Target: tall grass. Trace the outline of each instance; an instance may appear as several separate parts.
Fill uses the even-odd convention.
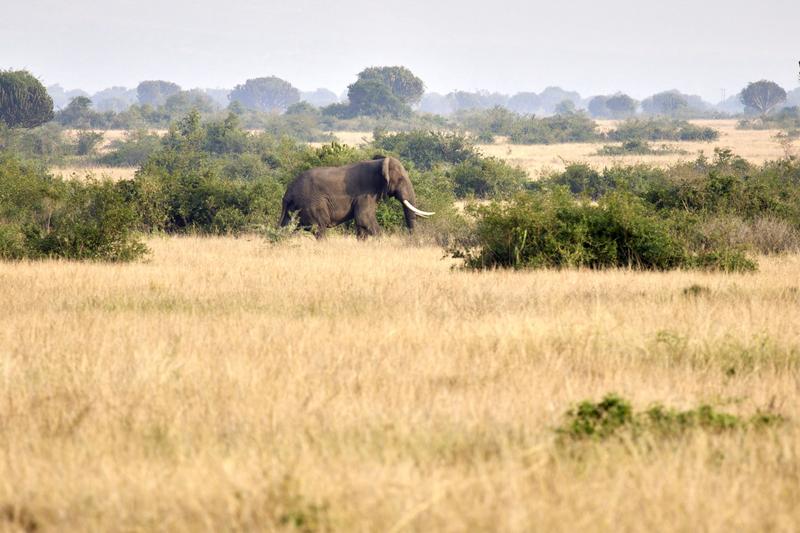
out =
[[[800,389],[796,386],[800,364],[800,257],[763,257],[758,274],[564,270],[466,272],[455,270],[437,247],[413,246],[398,238],[368,241],[334,237],[322,242],[297,238],[275,246],[257,238],[167,238],[149,239],[150,260],[127,264],[49,262],[0,264],[0,527],[62,531],[371,530],[555,530],[792,530],[800,520]],[[742,418],[763,409],[781,414],[787,422],[759,431],[708,432],[701,429],[665,441],[657,437],[559,444],[556,430],[572,405],[614,391],[641,409],[658,403],[683,412],[704,404]]]

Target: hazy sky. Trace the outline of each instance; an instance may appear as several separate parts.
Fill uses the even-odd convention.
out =
[[[143,79],[166,79],[190,87],[231,87],[249,78],[277,74],[305,91],[324,86],[340,94],[364,66],[403,64],[423,79],[431,92],[484,89],[504,92],[539,91],[551,84],[578,91],[584,96],[624,91],[641,98],[659,90],[677,88],[718,102],[724,89],[731,96],[748,81],[768,78],[788,89],[796,88],[800,55],[800,1],[674,0],[663,2],[624,0],[561,0],[546,2],[515,0],[409,0],[383,3],[358,0],[4,0],[0,25],[0,68],[28,68],[46,84],[58,83],[67,88],[82,88],[91,92],[112,85],[134,86]]]

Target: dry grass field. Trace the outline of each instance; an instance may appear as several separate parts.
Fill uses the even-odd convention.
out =
[[[749,275],[607,271],[466,272],[455,270],[439,249],[390,238],[362,243],[338,236],[321,243],[301,239],[273,246],[258,238],[186,238],[149,239],[152,252],[147,261],[124,265],[58,262],[0,264],[0,530],[89,531],[247,531],[251,530],[424,531],[797,531],[800,515],[800,256],[761,259],[761,271]],[[571,404],[615,391],[641,409],[655,402],[686,409],[705,403],[745,416],[769,407],[789,419],[765,430],[697,431],[669,439],[651,437],[579,443],[558,441],[554,430]],[[694,284],[708,289],[685,292]]]
[[[786,147],[775,137],[779,130],[736,130],[736,120],[692,120],[696,124],[709,126],[720,131],[720,139],[711,143],[697,142],[686,142],[650,143],[657,148],[663,144],[683,152],[658,155],[602,156],[594,155],[605,143],[570,143],[547,145],[517,145],[509,143],[501,137],[493,144],[482,144],[477,146],[484,155],[499,157],[525,169],[533,180],[548,172],[562,170],[566,164],[573,162],[585,162],[598,169],[610,166],[643,163],[664,167],[683,161],[694,160],[702,150],[707,155],[712,155],[715,147],[730,148],[737,154],[756,164],[786,156]],[[96,176],[116,180],[133,178],[136,168],[130,167],[119,168],[91,166],[54,167],[54,174],[67,178],[84,177],[87,173]],[[363,131],[333,132],[339,142],[354,146],[365,144],[372,140],[372,133]],[[123,138],[126,132],[118,130],[104,131],[105,137],[99,148],[100,153],[104,153],[112,141]],[[600,131],[607,131],[614,128],[617,122],[612,120],[597,120]],[[800,143],[796,141],[787,147],[795,154],[800,148]],[[325,143],[309,143],[315,146],[320,146]],[[163,135],[164,130],[153,130]]]
[[[602,156],[595,155],[604,143],[575,143],[544,145],[512,145],[500,139],[494,144],[479,145],[479,149],[486,155],[499,157],[525,169],[532,178],[536,179],[546,172],[563,170],[566,164],[573,162],[584,162],[598,169],[615,165],[626,165],[644,163],[665,167],[680,161],[687,161],[695,159],[701,151],[710,156],[716,147],[731,149],[737,154],[753,163],[759,164],[769,160],[777,159],[785,155],[785,148],[775,137],[779,130],[736,130],[736,120],[691,120],[695,124],[712,127],[720,132],[720,139],[712,142],[652,142],[652,146],[659,147],[663,144],[687,153],[682,154],[676,153],[660,155]],[[599,128],[604,131],[612,130],[616,122],[608,120],[598,120]],[[789,149],[796,151],[800,144],[796,141]]]
[[[115,181],[129,179],[133,179],[138,167],[114,167],[91,165],[87,166],[54,167],[51,170],[54,176],[58,176],[64,179],[84,179],[88,176],[99,179],[107,179]]]

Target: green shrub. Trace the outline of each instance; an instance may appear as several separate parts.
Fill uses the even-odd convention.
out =
[[[0,121],[0,151],[16,154],[19,158],[36,160],[43,165],[55,165],[63,163],[66,156],[74,154],[75,150],[73,142],[66,136],[62,127],[52,122],[32,129],[9,129]]]
[[[472,196],[483,199],[494,198],[506,198],[523,189],[528,180],[527,173],[518,167],[513,167],[501,159],[490,157],[485,158],[479,157],[473,157],[453,167],[450,174],[454,184],[456,197],[461,198]]]
[[[147,160],[160,146],[160,136],[154,133],[150,133],[146,130],[135,130],[127,133],[124,139],[114,141],[110,144],[108,153],[98,158],[98,162],[104,165],[117,167],[132,166],[139,166]]]
[[[591,142],[601,139],[601,134],[596,131],[597,124],[583,113],[573,113],[542,118],[530,117],[521,117],[519,121],[515,123],[512,130],[508,132],[510,142],[518,144],[546,144],[584,142]]]
[[[7,155],[0,155],[0,255],[2,259],[25,259],[58,258],[81,260],[128,261],[142,256],[147,250],[133,233],[139,219],[135,207],[128,203],[121,187],[113,183],[88,180],[83,182],[55,179],[35,168]]]
[[[800,129],[800,107],[796,106],[784,108],[772,113],[749,119],[744,119],[738,122],[737,128],[742,129],[762,130],[765,129],[779,129],[787,131],[795,131]]]
[[[430,170],[436,165],[442,163],[456,165],[474,158],[476,154],[474,147],[467,138],[456,134],[420,131],[413,131],[388,134],[378,132],[372,144],[375,148],[395,154],[403,161],[411,161],[415,167],[424,170]]]
[[[719,137],[719,132],[709,127],[698,126],[682,120],[673,120],[666,118],[650,118],[648,119],[630,119],[618,125],[615,130],[608,133],[608,138],[617,141],[632,141],[636,140],[647,141],[658,141],[662,140],[679,141],[713,141]]]
[[[664,170],[646,164],[624,165],[616,165],[605,168],[601,171],[596,170],[586,163],[569,163],[563,172],[555,172],[546,177],[535,184],[536,190],[554,186],[566,186],[575,196],[586,197],[596,200],[605,194],[617,190],[623,190],[649,201],[648,193],[654,188],[654,184],[660,183],[666,179]]]
[[[596,129],[596,123],[583,113],[568,113],[542,118],[529,115],[518,115],[500,106],[491,109],[462,111],[456,114],[455,120],[463,128],[484,142],[490,141],[497,135],[507,136],[511,142],[519,144],[546,144],[576,142],[591,142],[602,138]]]
[[[686,263],[686,253],[671,231],[670,225],[655,214],[654,210],[642,201],[628,193],[616,192],[603,196],[597,205],[584,201],[576,201],[564,187],[518,195],[510,202],[494,202],[474,209],[477,221],[474,241],[461,244],[453,250],[455,256],[464,258],[469,268],[509,267],[513,268],[572,267],[604,268],[609,267],[625,267],[645,269],[666,269],[680,267]]]
[[[97,146],[102,142],[104,135],[99,132],[82,130],[78,133],[76,143],[76,154],[79,156],[85,156],[93,153]]]
[[[654,149],[649,142],[639,139],[625,140],[621,146],[605,145],[597,151],[596,155],[605,156],[636,155],[655,155],[678,154],[685,154],[686,151],[664,145]]]
[[[584,401],[567,411],[564,422],[556,430],[560,437],[574,441],[585,440],[603,440],[624,434],[634,438],[645,436],[666,438],[680,436],[691,431],[703,431],[711,433],[719,433],[734,430],[758,429],[783,422],[784,418],[776,413],[760,411],[749,417],[743,417],[719,411],[708,405],[701,405],[695,409],[682,410],[667,408],[660,404],[656,404],[643,411],[635,411],[629,401],[615,394],[608,394],[600,402]]]

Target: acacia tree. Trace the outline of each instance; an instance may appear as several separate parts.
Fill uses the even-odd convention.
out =
[[[300,91],[287,81],[274,76],[246,80],[243,85],[237,85],[229,95],[230,102],[239,102],[244,108],[260,111],[282,112],[300,100]]]
[[[747,87],[740,92],[740,101],[748,108],[757,110],[762,115],[766,114],[777,105],[785,101],[787,96],[786,91],[774,82],[766,80],[762,80],[749,83]]]
[[[0,122],[4,122],[7,126],[13,128],[17,127],[30,128],[38,126],[53,119],[53,101],[42,84],[32,75],[26,71],[12,71],[0,71]]]
[[[424,93],[425,86],[422,80],[411,72],[408,68],[401,66],[392,66],[390,67],[370,67],[365,69],[358,74],[358,81],[377,81],[386,85],[391,91],[393,95],[402,101],[405,105],[413,105],[419,102]]]

